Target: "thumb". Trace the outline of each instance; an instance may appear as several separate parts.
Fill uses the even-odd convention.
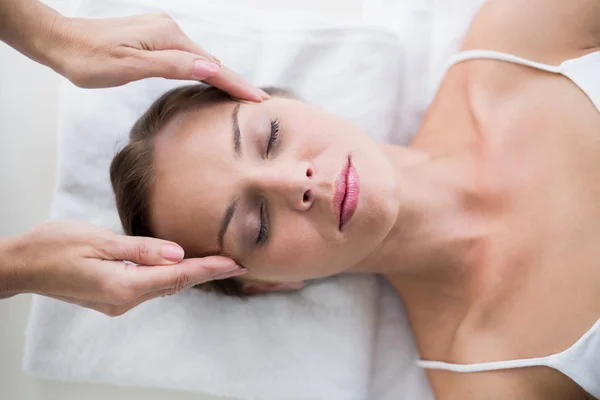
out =
[[[117,241],[110,241],[109,248],[102,249],[104,253],[113,260],[123,260],[132,262],[141,265],[162,265],[176,263],[180,262],[184,257],[184,250],[178,245],[174,243],[158,239],[145,237],[137,237],[118,235]]]
[[[200,57],[198,55],[183,51],[177,50],[159,50],[155,51],[145,51],[143,58],[144,62],[140,65],[139,72],[139,79],[154,77],[160,77],[168,79],[189,80],[202,80],[217,75],[220,71],[220,65],[216,63]]]
[[[239,266],[232,260],[228,258],[220,256],[210,256],[202,258],[186,259],[179,263],[172,265],[150,268],[131,268],[127,277],[130,281],[130,285],[143,293],[147,293],[167,289],[171,289],[171,293],[174,293],[190,286],[206,282],[210,280],[230,278],[244,274],[247,270]]]

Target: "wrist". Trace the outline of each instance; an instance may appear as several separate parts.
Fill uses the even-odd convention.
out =
[[[13,256],[12,255],[12,238],[0,238],[0,298],[11,296],[13,291],[13,283],[12,264],[11,260]]]
[[[85,44],[82,44],[81,35],[86,33],[85,27],[88,21],[80,18],[70,18],[58,14],[52,28],[46,32],[46,36],[38,38],[38,46],[44,51],[39,51],[43,58],[40,62],[49,67],[59,74],[73,82],[73,73],[78,69],[77,66],[81,64],[78,62],[85,54],[86,49]]]
[[[32,37],[31,48],[34,60],[52,69],[62,75],[62,69],[64,69],[65,60],[64,60],[68,47],[70,41],[69,36],[69,26],[70,18],[65,17],[55,12],[54,14],[48,17],[48,22],[44,28],[40,29],[38,35]]]
[[[53,54],[56,48],[61,47],[65,33],[63,32],[67,18],[56,11],[37,0],[0,0],[0,39],[9,45],[33,60],[53,68]]]
[[[20,262],[22,257],[19,254],[19,237],[9,237],[7,238],[0,238],[0,298],[7,297],[18,294],[27,292],[27,275],[26,270]]]

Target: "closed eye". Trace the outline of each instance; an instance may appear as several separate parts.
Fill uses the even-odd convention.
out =
[[[266,202],[262,201],[260,208],[260,226],[256,240],[256,244],[260,247],[265,244],[268,238],[269,229],[268,226],[268,215],[267,211]]]
[[[271,132],[269,137],[268,140],[266,152],[266,157],[268,157],[271,153],[276,145],[279,134],[280,128],[280,124],[279,119],[276,118],[271,120]]]

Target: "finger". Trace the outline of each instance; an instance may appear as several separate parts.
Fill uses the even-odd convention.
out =
[[[130,302],[123,305],[116,305],[96,303],[86,308],[90,308],[100,312],[108,316],[114,317],[123,315],[134,308],[147,301],[161,297],[167,296],[173,294],[170,289],[162,289],[157,291],[151,292],[139,297],[133,301]]]
[[[200,280],[190,281],[186,278],[176,275],[174,276],[172,272],[165,277],[153,277],[146,271],[174,268],[177,266],[168,266],[149,268],[144,268],[128,266],[134,271],[138,271],[137,277],[133,273],[134,279],[139,279],[137,284],[141,284],[143,289],[151,287],[148,283],[153,283],[160,289],[155,289],[145,293],[131,301],[120,303],[107,303],[87,300],[69,297],[56,294],[47,294],[45,296],[82,307],[88,308],[112,317],[121,316],[130,310],[147,301],[160,297],[174,294],[197,284],[213,279],[224,279],[240,275],[248,271],[247,270],[237,267],[233,261],[224,257],[215,256],[201,259],[189,259],[187,263],[183,262],[178,265],[188,264],[177,273],[190,273],[190,276],[194,276],[194,271],[185,271],[195,269],[193,264],[198,264],[199,260],[211,263],[210,268],[204,265]],[[155,279],[151,282],[147,279]],[[232,270],[231,265],[235,266]]]
[[[221,67],[221,73],[209,79],[200,79],[228,93],[234,97],[244,100],[261,102],[263,100],[268,100],[271,96],[262,90],[255,87],[227,68],[223,66],[221,62],[215,57],[203,49],[185,35],[183,35],[180,43],[181,49],[193,54],[197,54],[217,64]]]
[[[102,249],[109,260],[124,260],[143,265],[162,265],[180,262],[184,257],[184,250],[178,245],[174,243],[159,239],[144,237],[136,237],[121,235],[116,235],[116,240],[112,240],[106,243],[107,248]]]
[[[213,62],[220,66],[222,65],[219,59],[214,56],[206,51],[189,38],[187,35],[183,34],[181,37],[180,44],[179,48],[190,53],[195,54]]]
[[[141,19],[146,30],[146,39],[150,40],[145,47],[154,50],[180,50],[191,53],[220,65],[218,59],[203,49],[194,42],[183,32],[181,28],[174,20],[171,16],[162,12],[157,13],[152,13],[133,18]]]
[[[204,80],[212,76],[216,76],[220,71],[221,67],[217,64],[199,56],[185,51],[175,50],[156,50],[152,51],[144,51],[141,53],[142,61],[139,66],[137,73],[138,75],[137,79],[141,79],[153,77],[162,77],[167,79],[190,80]]]
[[[162,77],[167,79],[190,80],[199,80],[204,81],[228,93],[234,97],[245,100],[258,102],[271,98],[268,94],[250,84],[242,78],[227,68],[191,53],[178,50],[156,50],[154,51],[145,51],[143,55],[144,61],[139,67],[135,80],[153,77]]]
[[[128,270],[128,284],[138,295],[143,295],[147,293],[164,289],[170,290],[172,294],[184,289],[210,280],[227,278],[240,275],[248,271],[239,266],[232,260],[228,258],[219,256],[211,256],[202,258],[186,259],[177,264],[144,268],[132,266],[127,266]]]
[[[268,94],[261,90],[256,88],[226,67],[222,66],[220,72],[220,73],[205,79],[206,82],[228,93],[234,97],[244,100],[259,102],[271,98]]]

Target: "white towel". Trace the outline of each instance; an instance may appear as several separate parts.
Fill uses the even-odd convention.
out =
[[[243,302],[193,291],[149,302],[116,319],[39,296],[34,299],[27,332],[24,368],[33,374],[50,379],[88,381],[134,386],[167,388],[222,395],[247,400],[367,399],[371,400],[426,399],[433,398],[422,371],[415,366],[416,349],[399,300],[388,286],[372,276],[341,276],[319,282],[298,293],[259,297]],[[75,15],[93,17],[134,14],[159,10],[170,12],[186,33],[236,71],[255,84],[288,87],[308,101],[355,122],[379,142],[406,143],[414,133],[430,97],[430,86],[437,78],[428,71],[430,61],[438,50],[431,48],[436,9],[431,1],[395,1],[398,27],[381,28],[327,23],[297,15],[236,12],[221,9],[209,1],[172,0],[166,4],[158,0],[79,0]],[[78,219],[116,230],[120,229],[108,178],[108,166],[118,146],[124,143],[132,123],[159,94],[183,83],[153,79],[114,89],[85,91],[66,83],[61,90],[59,124],[59,170],[52,217]],[[368,23],[375,23],[376,8],[371,9]],[[378,14],[390,17],[383,7]]]

